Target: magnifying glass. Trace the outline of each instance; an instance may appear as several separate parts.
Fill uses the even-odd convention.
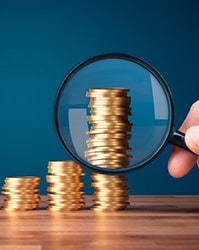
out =
[[[173,124],[174,120],[174,106],[171,93],[167,84],[159,72],[147,63],[137,58],[123,54],[113,53],[115,54],[105,54],[96,56],[85,61],[74,68],[65,78],[60,86],[55,100],[54,113],[55,127],[58,138],[62,146],[69,156],[81,166],[95,172],[107,174],[119,174],[131,171],[141,167],[145,166],[155,158],[161,151],[168,142],[188,150],[184,140],[184,134],[174,130]],[[98,164],[93,164],[86,158],[85,153],[88,149],[88,143],[89,137],[88,133],[89,129],[88,117],[89,111],[89,99],[85,94],[91,89],[129,89],[128,96],[131,100],[130,107],[132,114],[128,116],[130,124],[133,124],[131,135],[128,142],[130,153],[133,157],[125,165],[118,168],[102,167]]]

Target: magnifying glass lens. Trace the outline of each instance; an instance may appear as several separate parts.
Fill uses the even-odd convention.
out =
[[[142,166],[152,160],[167,142],[173,127],[173,105],[171,95],[167,85],[159,73],[146,63],[136,58],[119,54],[109,54],[95,57],[86,61],[79,65],[66,76],[58,91],[55,104],[55,122],[57,134],[60,141],[67,153],[76,161],[83,166],[99,172],[118,173],[129,171]],[[115,127],[121,126],[126,134],[126,140],[128,143],[126,150],[131,157],[128,158],[128,164],[115,169],[107,165],[102,167],[94,161],[91,163],[86,154],[88,150],[88,143],[92,133],[89,133],[93,126],[101,132],[108,123],[103,123],[105,114],[109,116],[109,131]],[[104,147],[112,147],[110,140],[114,141],[114,136],[111,137],[104,132],[97,135],[104,139]],[[92,100],[88,93],[92,89],[108,90],[108,96],[97,93]],[[124,133],[112,133],[117,137],[124,136]],[[113,122],[114,118],[114,114],[117,114],[117,122]],[[97,107],[102,104],[101,113]],[[118,148],[118,155],[123,151]],[[98,119],[98,123],[92,123]]]

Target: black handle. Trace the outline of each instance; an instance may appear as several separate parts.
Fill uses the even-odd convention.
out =
[[[169,143],[173,144],[174,145],[178,146],[189,151],[191,151],[187,146],[185,143],[185,134],[179,131],[174,131],[170,139],[169,138]]]

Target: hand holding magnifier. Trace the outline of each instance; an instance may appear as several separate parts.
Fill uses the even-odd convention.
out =
[[[174,120],[174,107],[170,90],[164,79],[153,67],[139,59],[134,57],[122,54],[107,54],[94,57],[82,63],[73,69],[66,77],[63,81],[58,91],[55,103],[55,108],[54,110],[56,131],[60,142],[70,157],[80,165],[96,172],[110,174],[118,174],[130,171],[146,165],[161,151],[168,142],[179,146],[183,148],[188,149],[184,141],[184,134],[178,131],[175,131],[173,126]],[[129,122],[133,124],[132,136],[129,142],[129,146],[132,150],[133,158],[130,160],[128,165],[117,169],[102,168],[97,165],[91,165],[85,157],[85,152],[87,148],[86,142],[88,139],[87,133],[88,129],[87,114],[88,116],[88,98],[86,98],[86,94],[89,89],[96,88],[114,88],[125,88],[130,89],[129,95],[131,99],[132,114],[129,118]]]

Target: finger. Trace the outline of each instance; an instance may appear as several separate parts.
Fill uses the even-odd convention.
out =
[[[185,138],[185,142],[186,144],[191,150],[192,151],[196,154],[199,155],[199,125],[191,127],[186,131]]]
[[[191,169],[193,167],[197,160],[197,156],[192,153],[178,147],[174,146],[173,145],[172,153],[168,163],[168,170],[170,174],[174,177],[178,178],[183,176],[187,174]],[[185,120],[181,126],[179,130],[184,133],[191,127],[194,126],[199,125],[199,100],[192,105],[192,106]]]
[[[171,176],[175,177],[176,178],[182,177],[188,173],[192,168],[196,162],[197,158],[194,154],[178,147],[174,146],[173,145],[172,153],[168,163],[168,170]]]

